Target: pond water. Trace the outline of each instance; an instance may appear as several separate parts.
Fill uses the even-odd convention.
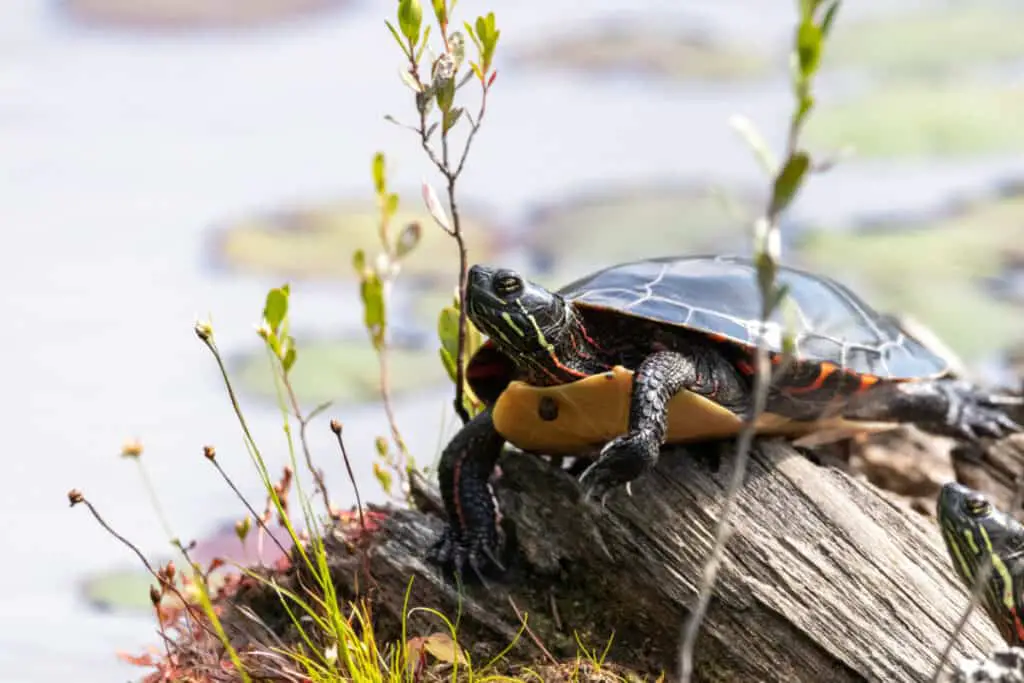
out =
[[[55,2],[0,3],[0,167],[4,184],[0,209],[5,244],[0,261],[6,354],[4,416],[8,489],[0,504],[5,520],[0,666],[5,681],[124,680],[140,673],[115,659],[115,650],[134,652],[156,642],[150,618],[92,613],[76,594],[80,578],[135,558],[97,526],[84,508],[67,509],[67,489],[80,488],[118,530],[151,555],[169,550],[135,467],[117,458],[122,441],[138,436],[145,445],[145,459],[176,533],[186,539],[208,532],[214,521],[239,515],[240,507],[202,457],[202,445],[212,443],[241,488],[259,502],[259,491],[212,361],[191,330],[194,320],[211,314],[220,346],[227,353],[255,348],[253,329],[272,278],[226,276],[204,266],[209,230],[227,217],[336,194],[370,192],[369,160],[379,148],[389,153],[397,184],[412,187],[431,172],[411,136],[383,121],[382,114],[408,115],[411,103],[395,74],[400,63],[383,23],[386,3],[370,3],[243,33],[148,34],[80,27],[64,21]],[[498,222],[516,223],[526,203],[553,199],[592,184],[665,177],[717,177],[763,183],[749,152],[725,122],[742,111],[777,145],[791,100],[782,77],[744,86],[708,84],[645,85],[625,76],[602,81],[500,66],[499,83],[462,187],[464,199],[486,199]],[[952,192],[980,192],[1024,163],[1010,156],[967,162],[866,162],[844,166],[815,180],[793,211],[796,218],[833,220],[856,212],[925,210]],[[553,0],[542,3],[505,3],[497,14],[505,49],[573,19],[633,12],[671,14],[731,37],[782,47],[792,20],[790,2],[757,8],[739,0],[672,1],[604,0],[586,3]],[[421,463],[430,462],[452,426],[447,391],[439,389],[399,402],[398,418]],[[359,318],[351,285],[293,285],[293,316],[307,327],[331,333]],[[349,452],[369,454],[374,436],[387,432],[383,414],[373,406],[329,411],[345,422]],[[287,460],[276,411],[256,402],[245,405],[255,431],[275,469]],[[314,431],[313,444],[341,503],[348,504],[347,481],[324,420]],[[354,463],[364,499],[379,496],[367,456]],[[844,7],[843,21],[884,9],[889,3],[873,0]],[[463,0],[457,9],[464,16],[487,5]]]

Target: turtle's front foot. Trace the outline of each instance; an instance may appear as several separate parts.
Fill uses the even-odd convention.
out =
[[[605,446],[596,462],[586,469],[580,477],[579,482],[587,498],[603,503],[608,494],[617,487],[626,485],[652,469],[657,461],[659,450],[659,441],[651,432],[646,430],[633,432],[615,438]]]
[[[1024,428],[1008,416],[1005,411],[1005,406],[1021,404],[1023,399],[981,391],[965,383],[951,383],[945,387],[949,397],[949,411],[947,415],[948,426],[959,436],[976,442],[980,437],[992,437],[997,438],[1024,431]]]

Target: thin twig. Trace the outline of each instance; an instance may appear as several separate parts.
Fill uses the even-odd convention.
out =
[[[685,683],[691,680],[693,669],[693,655],[699,628],[709,605],[714,586],[731,533],[729,517],[743,482],[756,428],[756,419],[764,410],[771,373],[763,338],[758,345],[753,403],[750,412],[737,440],[737,450],[732,474],[721,510],[711,554],[704,566],[696,604],[685,627],[683,643],[681,651],[680,680]]]
[[[558,661],[543,644],[528,625],[526,619],[518,608],[511,596],[508,596],[508,601],[524,629],[527,634],[540,650],[545,655],[552,665],[558,665]]]
[[[953,632],[948,639],[941,654],[932,676],[931,683],[939,683],[942,672],[955,644],[964,628],[990,578],[994,568],[990,557],[986,556],[974,581],[969,596],[969,601],[959,620]]]
[[[336,436],[346,469],[351,483],[352,483],[356,500],[361,530],[365,533],[366,529],[363,508],[358,486],[355,479],[350,460],[345,447],[342,434],[342,424],[337,420],[331,420],[330,427],[332,431]]]
[[[405,458],[409,457],[409,451],[399,430],[397,419],[393,406],[390,388],[390,375],[389,352],[388,344],[385,342],[378,351],[380,382],[380,390],[382,402],[393,440]]]
[[[214,457],[207,455],[207,458],[214,466],[228,485],[245,506],[256,521],[257,525],[267,534],[285,556],[288,557],[289,553],[270,530],[263,520],[262,516],[258,514],[249,502],[236,486],[233,481],[221,466],[218,460]]]
[[[150,574],[157,580],[158,584],[166,587],[179,599],[184,608],[198,625],[213,637],[219,637],[192,613],[193,608],[184,596],[170,580],[164,581],[139,549],[134,544],[111,527],[100,514],[93,505],[84,495],[77,491],[71,491],[69,495],[69,500],[72,507],[80,503],[86,505],[95,520],[111,535],[132,551],[139,559]],[[193,638],[190,621],[185,621],[190,633]]]
[[[332,514],[331,501],[323,475],[322,471],[314,465],[307,438],[307,427],[310,420],[329,406],[329,402],[319,406],[312,412],[308,418],[303,415],[291,382],[287,372],[282,368],[282,380],[292,406],[294,416],[299,423],[300,428],[299,433],[301,446],[307,467],[314,479],[318,489],[322,495],[329,518]]]
[[[430,160],[446,180],[447,195],[451,217],[451,228],[442,227],[456,242],[459,254],[459,265],[458,288],[459,305],[455,392],[453,407],[464,425],[469,421],[469,414],[464,404],[465,362],[468,320],[465,303],[467,288],[468,266],[468,252],[462,232],[461,218],[456,199],[456,183],[465,165],[469,151],[486,113],[487,95],[494,77],[489,80],[482,81],[482,92],[480,108],[475,120],[467,114],[471,127],[457,165],[453,168],[450,162],[449,137],[450,130],[445,130],[443,115],[441,125],[441,157],[429,143],[426,101],[418,101],[419,119],[418,131],[421,146]],[[409,60],[409,73],[419,88],[418,99],[426,92],[426,87],[419,77],[419,65],[415,56],[415,45],[410,41],[407,53]],[[443,23],[440,27],[446,50],[448,49],[447,27]]]

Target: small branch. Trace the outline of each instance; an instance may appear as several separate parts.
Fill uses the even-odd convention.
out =
[[[203,449],[207,459],[211,462],[228,485],[240,500],[256,521],[258,525],[270,538],[287,558],[289,553],[278,540],[266,525],[261,515],[257,513],[249,502],[236,486],[233,481],[222,467],[215,456],[215,452],[211,446],[208,446]]]
[[[471,128],[457,168],[453,172],[447,169],[447,146],[445,146],[445,174],[448,181],[447,190],[452,220],[452,236],[455,240],[459,251],[459,302],[458,339],[456,361],[456,384],[454,402],[455,411],[465,425],[470,419],[464,404],[465,362],[467,334],[467,308],[465,304],[467,291],[468,265],[468,254],[462,232],[460,215],[456,201],[456,182],[463,169],[470,147],[486,113],[487,95],[490,86],[484,84],[480,109]],[[442,140],[446,142],[447,134],[442,134]]]
[[[399,430],[397,419],[394,411],[390,388],[390,374],[388,346],[386,342],[378,351],[380,379],[380,390],[384,411],[390,427],[392,438],[405,458],[408,458],[409,452]]]
[[[361,529],[364,533],[366,530],[363,508],[358,486],[356,482],[349,457],[343,441],[342,430],[342,424],[337,420],[332,420],[329,427],[336,436],[346,469],[351,483],[352,483],[357,503],[357,507]]]
[[[937,663],[932,678],[932,683],[939,683],[942,672],[955,644],[965,627],[968,620],[986,587],[994,568],[990,558],[986,557],[983,562],[972,586],[967,607],[963,612],[953,632],[948,639]]]
[[[68,493],[69,502],[72,507],[79,504],[85,504],[94,518],[107,532],[133,552],[152,576],[157,580],[158,584],[167,588],[178,598],[188,614],[200,627],[213,637],[219,637],[192,613],[194,608],[179,590],[173,584],[171,580],[163,580],[139,549],[130,541],[113,529],[100,514],[89,500],[79,490],[73,490]],[[186,622],[191,634],[191,626],[190,621]]]
[[[314,465],[307,438],[307,427],[311,418],[326,408],[330,403],[319,405],[309,418],[303,415],[287,372],[282,365],[282,380],[292,406],[294,416],[300,424],[300,442],[306,464],[316,483],[318,489],[322,495],[328,516],[332,517],[331,501],[323,475],[323,472]]]

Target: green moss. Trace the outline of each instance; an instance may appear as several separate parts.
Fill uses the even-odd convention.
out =
[[[837,23],[826,50],[825,67],[850,67],[871,69],[884,77],[902,76],[923,77],[949,76],[962,73],[968,68],[1024,58],[1024,14],[999,2],[975,2],[952,5],[929,11],[903,13],[897,16],[845,24],[841,20]]]
[[[1024,111],[1024,88],[989,88],[967,85],[900,84],[884,87],[860,98],[838,103],[822,102],[810,118],[806,130],[808,144],[815,148],[836,150],[846,145],[854,146],[857,157],[938,156],[957,157],[985,153],[1001,153],[1024,150],[1024,126],[1020,125],[1019,112]]]
[[[754,200],[743,193],[725,188],[651,185],[574,198],[539,211],[531,221],[528,242],[539,253],[547,254],[553,261],[553,272],[536,278],[541,284],[557,286],[600,265],[660,255],[743,250],[749,250],[751,225],[757,209]]]
[[[229,268],[293,279],[306,278],[354,278],[352,255],[356,249],[364,249],[369,257],[381,250],[378,229],[378,215],[374,203],[369,202],[340,202],[238,220],[217,235],[214,257],[217,263]],[[416,209],[402,208],[393,220],[391,229],[393,241],[403,226],[413,221],[419,221],[423,227],[421,243],[404,259],[403,273],[451,279],[458,264],[458,252],[454,241],[422,210],[418,195],[405,192],[403,206],[410,203]],[[475,258],[485,258],[495,252],[497,237],[490,227],[464,215],[462,225],[468,248]]]
[[[961,356],[971,359],[1007,348],[1024,338],[1024,320],[1019,307],[996,299],[984,289],[982,278],[999,276],[1006,258],[1024,256],[1024,195],[977,206],[927,225],[913,226],[893,226],[868,233],[821,232],[804,241],[798,249],[798,257],[805,265],[848,281],[879,309],[910,314],[931,328]]]
[[[766,74],[771,64],[765,56],[740,47],[718,43],[691,31],[681,29],[673,30],[647,22],[615,22],[574,28],[571,33],[556,37],[542,35],[534,43],[517,54],[517,58],[530,65],[568,69],[593,73],[624,71],[672,79],[711,79],[716,80],[749,78]]]
[[[373,401],[379,398],[379,364],[376,354],[366,336],[356,336],[350,340],[336,339],[307,340],[297,339],[298,359],[291,372],[293,386],[300,401],[310,406],[324,402],[351,403]],[[389,352],[390,385],[392,396],[398,396],[433,386],[439,386],[448,381],[437,351],[432,347],[421,349],[395,348]],[[232,376],[240,390],[250,395],[275,401],[274,379],[264,350],[260,348],[249,354],[240,355],[232,360]]]

